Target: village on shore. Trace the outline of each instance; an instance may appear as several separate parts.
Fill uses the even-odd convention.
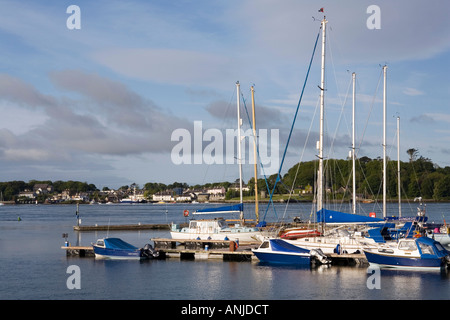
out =
[[[239,195],[239,183],[231,183],[227,187],[219,185],[208,187],[195,187],[177,186],[153,193],[145,188],[139,188],[134,185],[122,187],[118,189],[112,189],[77,191],[67,189],[57,192],[52,184],[42,183],[36,183],[31,187],[14,195],[13,199],[2,201],[5,204],[30,204],[40,203],[44,204],[93,203],[196,203],[219,202],[233,202]],[[291,197],[298,201],[301,193],[304,197],[303,201],[308,201],[312,195],[312,187],[308,185],[307,187],[300,190],[296,190],[297,194]],[[243,191],[245,198],[249,201],[254,201],[254,188],[249,187],[247,184],[243,184]],[[257,194],[262,201],[268,201],[266,191],[261,191]],[[289,195],[279,195],[275,195],[276,201],[284,201]]]

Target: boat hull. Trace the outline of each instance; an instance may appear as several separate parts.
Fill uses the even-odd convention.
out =
[[[311,255],[309,251],[305,249],[294,246],[280,239],[270,239],[272,240],[267,240],[257,249],[253,249],[252,251],[257,258],[263,263],[291,265],[310,265],[311,261]]]
[[[147,257],[143,255],[142,251],[138,249],[133,251],[129,250],[113,249],[99,247],[94,245],[93,247],[95,255],[96,258],[103,259],[129,260],[137,260],[146,259]]]
[[[284,254],[280,253],[270,252],[272,253],[266,252],[254,252],[255,256],[263,263],[278,264],[301,265],[310,265],[311,259],[309,254],[305,255]]]
[[[290,230],[287,230],[279,236],[281,237],[279,238],[290,240],[295,240],[300,238],[311,237],[316,237],[321,236],[321,234],[318,230],[312,229],[294,229]]]
[[[311,250],[316,249],[320,249],[323,253],[327,254],[338,253],[346,253],[351,254],[358,253],[362,253],[364,247],[372,247],[373,245],[370,240],[365,239],[360,241],[354,239],[346,238],[324,237],[306,237],[304,238],[299,238],[295,240],[286,240],[290,243],[299,247]]]
[[[382,268],[389,268],[423,270],[440,270],[446,266],[445,259],[441,258],[430,258],[410,257],[406,257],[390,255],[366,251],[364,251],[367,259],[370,265],[377,265]]]
[[[231,232],[203,233],[185,232],[171,231],[170,234],[172,239],[189,240],[194,240],[198,239],[203,240],[223,240],[240,241],[247,242],[258,241],[258,236],[259,238],[260,233],[259,231],[255,232],[256,231],[248,232]]]

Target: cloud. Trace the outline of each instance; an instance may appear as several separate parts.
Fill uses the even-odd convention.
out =
[[[255,109],[256,124],[258,128],[271,128],[283,126],[290,121],[287,114],[283,114],[285,110],[281,110],[277,108],[270,108],[259,104]],[[209,114],[218,119],[225,120],[223,119],[232,120],[237,119],[237,112],[235,104],[232,106],[224,100],[217,100],[208,104],[205,108]],[[252,110],[251,101],[246,101],[247,113],[245,110],[243,104],[241,104],[241,117],[244,123],[248,128],[249,124],[248,117],[252,122]],[[290,113],[289,116],[293,116]]]
[[[167,152],[171,150],[170,139],[171,132],[176,128],[189,125],[186,121],[164,112],[151,102],[130,90],[123,84],[91,73],[69,70],[52,73],[50,77],[57,87],[75,93],[75,97],[45,95],[29,84],[19,79],[6,75],[0,75],[0,99],[5,100],[17,107],[38,109],[48,117],[43,124],[37,124],[27,132],[17,135],[6,129],[0,130],[0,147],[3,158],[16,160],[47,161],[51,158],[57,160],[74,162],[72,156],[86,153],[104,155],[123,155]]]
[[[98,51],[93,54],[94,60],[98,63],[108,67],[118,73],[130,77],[160,83],[169,83],[179,85],[214,86],[220,87],[223,82],[219,79],[234,79],[232,59],[224,55],[215,54],[198,51],[170,49],[163,49],[147,48],[135,49],[117,48],[104,51]]]
[[[432,123],[441,122],[450,123],[450,116],[449,114],[437,113],[426,113],[416,117],[412,118],[411,121],[413,122],[417,122]]]
[[[381,29],[371,30],[367,28],[366,23],[370,15],[366,12],[368,6],[374,4],[366,1],[325,1],[319,5],[325,7],[325,12],[328,22],[328,36],[340,58],[356,63],[369,62],[412,60],[428,58],[448,50],[450,41],[450,26],[441,22],[445,20],[450,6],[448,2],[442,1],[423,2],[415,1],[413,5],[410,1],[383,1],[377,4],[380,8]],[[237,11],[238,19],[243,20],[244,30],[250,30],[251,34],[249,47],[254,47],[278,57],[291,58],[297,57],[305,62],[308,57],[310,44],[319,31],[319,21],[314,21],[312,16],[319,20],[324,17],[317,13],[318,7],[317,3],[292,0],[283,1],[283,5],[277,2],[262,0],[255,6],[253,1],[243,2],[241,10]]]
[[[428,114],[423,114],[418,116],[410,118],[410,122],[414,122],[426,124],[432,124],[436,122],[436,121],[433,116],[432,116]]]
[[[414,96],[423,95],[424,93],[424,92],[414,88],[410,88],[408,87],[404,89],[403,92],[405,95]]]

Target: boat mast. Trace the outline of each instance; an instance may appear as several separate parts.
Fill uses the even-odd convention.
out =
[[[401,181],[400,158],[400,118],[398,115],[397,120],[397,159],[398,157],[397,165],[398,185],[398,197],[399,213],[399,217],[401,217]]]
[[[352,114],[352,158],[353,186],[353,193],[352,206],[353,214],[356,214],[356,187],[355,166],[355,115],[356,93],[356,89],[355,91],[356,85],[355,86],[356,79],[356,75],[353,71],[352,75],[353,89],[353,93]]]
[[[385,219],[386,215],[386,77],[387,65],[383,66],[384,81],[383,96],[383,216]]]
[[[325,46],[326,32],[325,34],[327,20],[326,20],[325,16],[321,22],[322,34],[322,47],[321,68],[320,105],[320,121],[319,148],[319,161],[318,184],[318,189],[317,200],[318,204],[317,207],[317,211],[321,211],[323,207],[323,174],[324,176],[323,167],[323,156],[324,124],[324,102],[325,80]]]
[[[240,86],[239,81],[236,82],[237,90],[237,110],[238,130],[238,155],[239,173],[240,193],[240,203],[243,203],[243,198],[242,173],[242,169],[241,148],[241,127],[242,121],[240,115]],[[240,217],[242,221],[243,218],[243,213],[241,210]]]
[[[259,209],[258,198],[257,177],[257,142],[256,129],[255,110],[254,89],[253,85],[252,87],[251,85],[252,108],[253,133],[254,141],[254,176],[255,204],[255,209],[256,223],[259,223]]]

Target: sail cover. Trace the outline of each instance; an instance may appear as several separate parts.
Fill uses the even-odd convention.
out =
[[[105,238],[104,241],[105,247],[111,249],[133,250],[139,249],[138,248],[124,241],[119,238]]]
[[[326,209],[324,208],[317,212],[317,222],[320,223],[324,222],[330,224],[347,224],[368,223],[377,223],[384,222],[384,219],[376,218],[372,217],[340,212]]]
[[[201,209],[194,212],[192,213],[195,214],[214,214],[223,213],[242,212],[243,210],[243,203],[240,203],[236,205],[218,207]]]

